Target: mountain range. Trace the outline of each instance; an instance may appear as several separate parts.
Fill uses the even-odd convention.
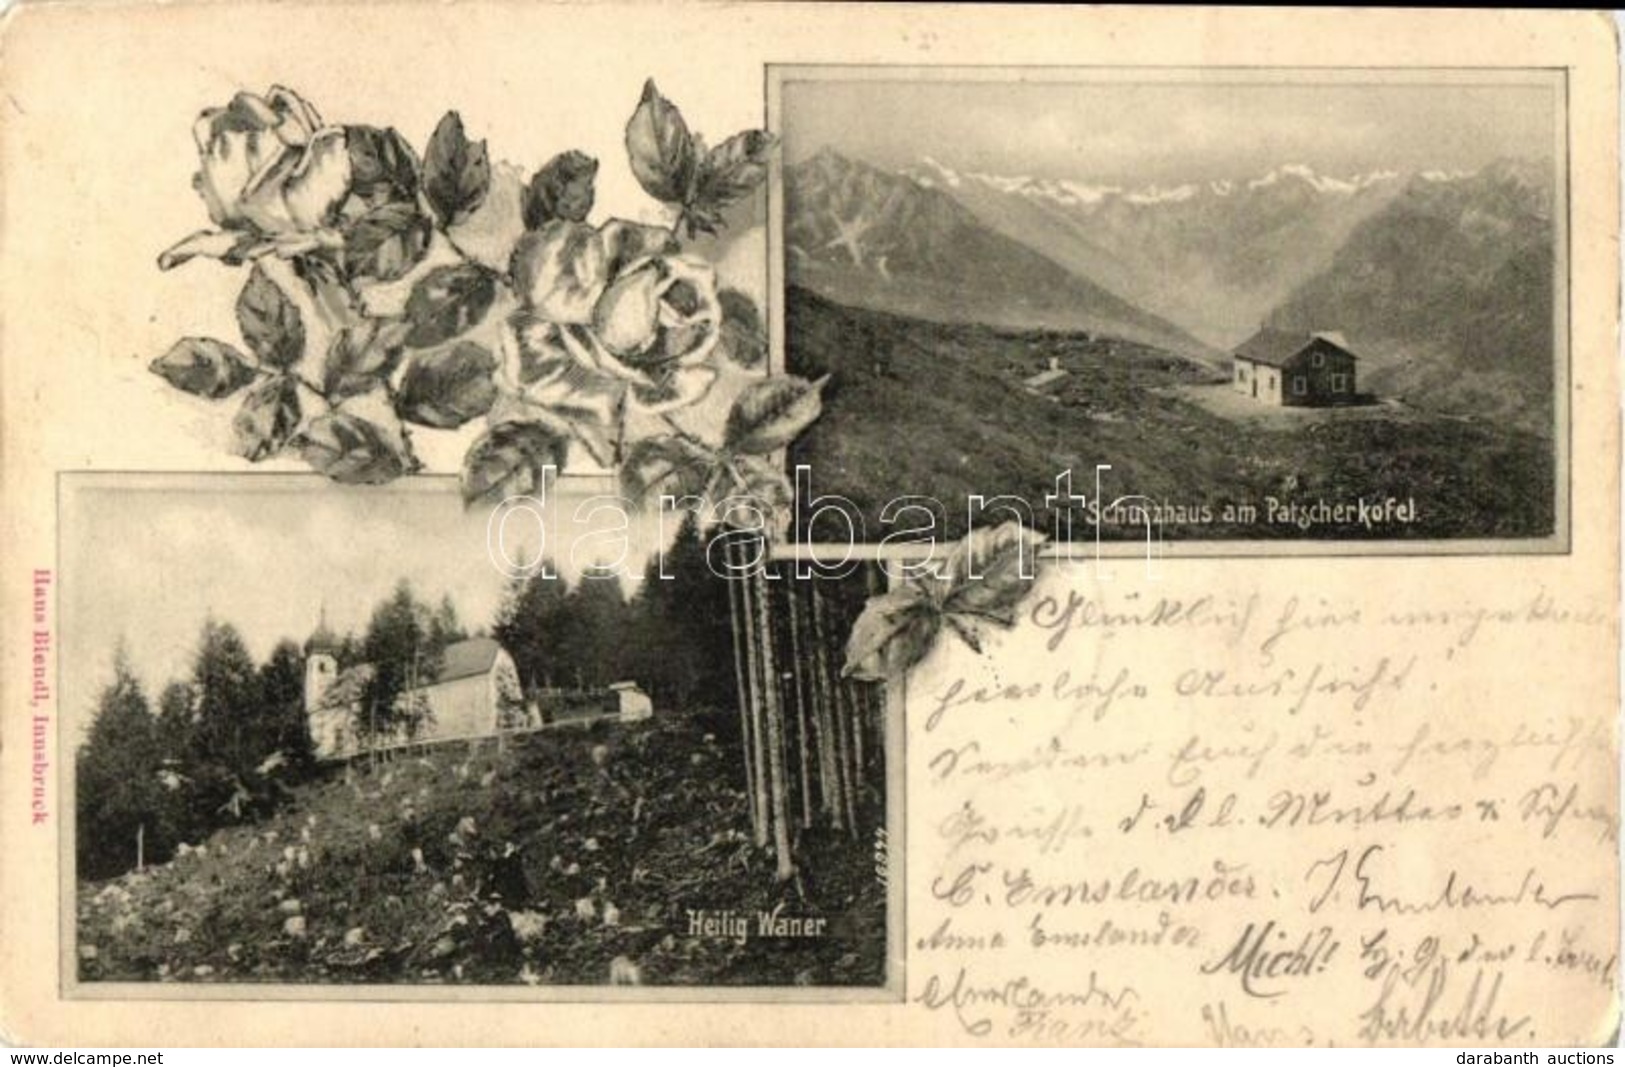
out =
[[[929,157],[892,172],[824,150],[787,170],[785,227],[789,281],[845,304],[937,321],[1090,330],[1207,358],[1231,349],[1264,324],[1343,332],[1362,359],[1362,385],[1449,410],[1487,413],[1550,433],[1552,342],[1553,198],[1549,168],[1507,159],[1472,172],[1372,170],[1334,177],[1288,163],[1249,178],[1139,187],[962,171]]]
[[[785,180],[785,232],[790,280],[844,304],[905,314],[935,321],[974,322],[997,326],[1069,328],[1128,338],[1179,351],[1202,351],[1204,346],[1185,331],[1066,268],[1045,254],[984,224],[969,208],[943,191],[825,150],[789,170]]]
[[[1304,280],[1271,316],[1272,325],[1308,330],[1334,320],[1362,355],[1362,386],[1425,407],[1439,397],[1447,408],[1509,421],[1537,432],[1551,433],[1553,387],[1554,260],[1550,194],[1533,169],[1507,160],[1451,182],[1412,182],[1386,209],[1357,225],[1323,270]]]
[[[948,191],[994,229],[1039,250],[1071,270],[1184,327],[1209,344],[1225,349],[1245,338],[1289,293],[1297,281],[1322,268],[1355,225],[1390,203],[1403,184],[1391,170],[1346,179],[1326,178],[1303,166],[1287,165],[1246,181],[1214,181],[1133,189],[958,173],[929,159],[909,172],[922,184]]]

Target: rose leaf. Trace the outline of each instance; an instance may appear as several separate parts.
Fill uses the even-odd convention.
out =
[[[425,156],[423,185],[424,193],[443,225],[450,226],[465,219],[479,208],[490,188],[491,172],[486,141],[474,142],[467,139],[459,112],[449,111],[440,121],[431,136]]]
[[[260,266],[256,263],[236,302],[236,315],[244,340],[263,365],[285,369],[297,362],[303,355],[305,343],[305,329],[299,309]]]
[[[411,328],[404,341],[409,348],[428,348],[448,341],[478,324],[489,310],[496,297],[496,275],[488,269],[472,262],[436,267],[416,282],[407,300],[405,316]]]
[[[400,388],[398,410],[407,421],[438,428],[455,428],[490,411],[498,391],[492,376],[497,360],[485,346],[463,340],[451,347],[415,354],[407,364]]]
[[[172,386],[190,394],[213,400],[221,399],[236,392],[255,378],[256,372],[241,353],[229,344],[210,338],[188,337],[177,342],[163,355],[150,363],[150,370],[164,379]]]
[[[821,390],[828,377],[812,381],[793,376],[774,376],[754,382],[739,395],[728,415],[725,430],[725,445],[737,453],[767,453],[786,446],[821,414]]]

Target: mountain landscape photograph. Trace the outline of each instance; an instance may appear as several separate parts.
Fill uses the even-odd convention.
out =
[[[810,466],[816,491],[850,498],[875,532],[885,502],[907,494],[940,500],[950,534],[965,531],[970,496],[1014,495],[1030,503],[1037,527],[1066,535],[1043,501],[1065,469],[1089,498],[1073,539],[1143,539],[1148,521],[1166,541],[1555,541],[1564,525],[1557,506],[1562,455],[1564,155],[1561,84],[1548,75],[1368,72],[1171,73],[1153,82],[1106,79],[790,68],[780,72],[777,120],[784,147],[776,251],[783,264],[783,369],[827,379],[824,417],[791,447],[790,463]],[[1109,467],[1095,501],[1094,470]]]

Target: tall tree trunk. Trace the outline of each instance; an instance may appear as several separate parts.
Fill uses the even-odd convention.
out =
[[[884,702],[884,687],[878,683],[870,683],[861,687],[872,749],[871,763],[884,767],[886,747],[886,736]],[[875,774],[873,779],[878,782],[884,782],[884,775]]]
[[[750,725],[755,769],[752,782],[753,824],[756,846],[765,847],[768,841],[769,806],[767,792],[767,753],[763,730],[764,674],[757,627],[753,577],[735,573],[733,580],[739,583],[743,607],[747,669],[750,685]]]
[[[862,726],[854,711],[852,683],[836,671],[833,678],[836,689],[841,726],[837,735],[842,738],[843,765],[844,793],[848,809],[848,825],[850,831],[855,837],[858,831],[861,778],[858,754],[862,749],[856,733]],[[843,599],[835,599],[832,605],[835,615],[836,633],[846,633],[846,606]]]
[[[736,693],[740,719],[741,738],[744,758],[746,795],[750,800],[753,831],[759,821],[755,802],[755,767],[750,716],[751,695],[745,645],[750,631],[750,625],[747,613],[741,606],[742,583],[735,579],[731,570],[726,580],[730,602],[730,614],[736,677]],[[731,540],[725,543],[725,557],[728,563],[733,564],[736,554]]]
[[[788,880],[794,872],[789,837],[788,788],[785,770],[783,716],[781,701],[781,683],[774,656],[774,629],[771,608],[770,588],[766,577],[759,570],[752,580],[756,588],[757,617],[761,643],[763,671],[767,683],[764,687],[769,765],[771,808],[777,877],[779,881]]]
[[[867,718],[862,697],[863,683],[848,681],[848,691],[852,709],[853,723],[855,780],[860,790],[866,780],[865,772],[865,733],[867,729]]]
[[[826,812],[830,815],[834,829],[844,828],[844,811],[833,708],[831,698],[822,597],[815,581],[810,590],[814,646],[811,667],[816,693],[816,705],[820,752],[820,785]]]
[[[857,832],[857,810],[855,785],[853,779],[851,756],[852,748],[850,706],[846,696],[845,682],[837,678],[832,680],[835,695],[833,711],[836,722],[835,732],[842,790],[842,799],[845,805],[847,828],[854,837]]]
[[[808,718],[804,698],[804,666],[801,648],[801,613],[799,607],[799,584],[792,578],[788,580],[787,593],[791,661],[789,667],[797,720],[797,752],[802,804],[801,826],[808,829],[812,823],[811,769],[807,736]]]

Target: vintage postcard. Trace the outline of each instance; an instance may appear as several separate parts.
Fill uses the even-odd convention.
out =
[[[1615,1043],[1620,1019],[1618,53],[1610,23],[1595,14],[760,4],[430,5],[426,4],[21,4],[0,25],[0,439],[7,593],[0,603],[0,1041],[30,1046],[639,1044],[1579,1048]]]

